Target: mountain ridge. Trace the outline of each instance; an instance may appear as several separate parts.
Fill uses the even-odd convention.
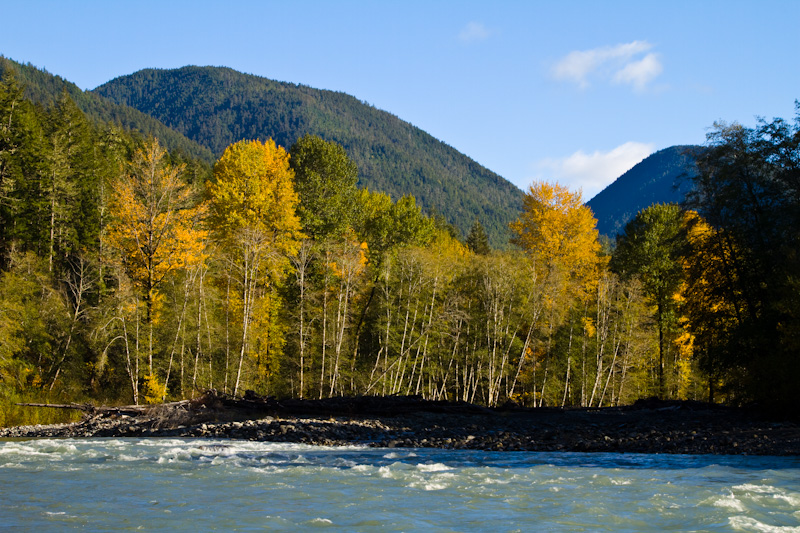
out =
[[[390,194],[395,199],[411,193],[428,212],[441,215],[466,234],[476,217],[481,221],[495,247],[505,247],[508,239],[508,223],[515,220],[521,210],[522,191],[510,182],[438,139],[387,111],[378,109],[348,94],[241,73],[227,67],[206,67],[188,66],[175,69],[146,69],[113,79],[91,91],[118,104],[127,105],[150,115],[211,150],[217,156],[231,143],[246,138],[271,138],[288,149],[300,136],[311,133],[341,144],[359,167],[359,185]]]
[[[163,145],[171,151],[178,151],[188,156],[210,164],[214,162],[214,155],[210,150],[193,141],[154,118],[131,107],[117,104],[90,91],[84,91],[75,84],[56,74],[52,74],[29,63],[24,64],[0,55],[0,77],[7,71],[11,71],[23,86],[25,97],[43,106],[51,105],[55,103],[62,91],[66,92],[81,110],[93,121],[115,124],[128,130],[137,131],[143,135],[157,137]]]
[[[465,234],[478,217],[495,248],[505,248],[508,237],[508,223],[516,218],[521,210],[522,190],[450,146],[404,120],[344,92],[318,89],[298,83],[282,82],[228,68],[188,66],[177,69],[145,69],[116,78],[86,92],[70,81],[29,64],[19,63],[0,55],[0,75],[11,69],[25,87],[26,97],[45,106],[53,104],[64,90],[93,121],[110,123],[160,139],[167,148],[210,164],[230,143],[246,138],[271,138],[288,149],[293,143],[292,134],[310,133],[341,143],[359,166],[360,185],[389,194],[395,199],[411,193],[429,213],[441,215]],[[683,178],[694,172],[689,151],[698,147],[679,145],[654,152],[585,203],[595,213],[599,232],[612,238],[642,209],[656,202],[681,202],[689,188],[689,180]],[[238,122],[232,118],[252,114],[254,106],[267,107],[272,113],[259,132],[252,123]],[[182,78],[167,86],[173,96],[171,107],[164,100],[163,75]],[[464,175],[477,175],[463,191],[460,185]],[[321,108],[321,113],[307,113],[309,107]],[[221,115],[228,120],[201,120]],[[169,111],[177,104],[183,114]],[[353,128],[363,135],[346,135]],[[138,84],[127,83],[133,78],[142,79]],[[205,83],[197,83],[198,77],[205,77]],[[215,91],[201,90],[210,85]],[[131,105],[147,108],[148,113]]]

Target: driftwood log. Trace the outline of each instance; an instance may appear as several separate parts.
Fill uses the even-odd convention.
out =
[[[95,406],[91,404],[79,404],[75,403],[65,404],[33,403],[17,403],[18,406],[63,409],[79,410],[90,416],[99,415],[103,416],[120,415],[136,416],[145,414],[151,410],[155,406],[141,405],[112,406]],[[188,399],[183,401],[160,404],[159,407],[171,408],[190,404]]]

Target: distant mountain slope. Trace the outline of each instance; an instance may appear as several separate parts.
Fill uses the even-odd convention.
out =
[[[432,136],[391,114],[368,105],[347,94],[276,81],[219,67],[184,67],[172,70],[149,69],[115,79],[95,89],[96,94],[135,108],[150,115],[210,149],[218,156],[230,144],[242,139],[271,138],[288,149],[299,137],[309,133],[340,143],[359,166],[360,185],[390,194],[396,199],[405,194],[413,194],[421,205],[429,211],[440,214],[466,234],[477,216],[481,221],[493,245],[501,248],[508,240],[508,223],[517,217],[521,209],[522,191],[506,180]]]
[[[641,210],[655,203],[682,202],[691,185],[686,177],[695,173],[693,160],[686,152],[695,146],[673,146],[654,153],[636,165],[591,199],[586,205],[590,207],[598,220],[598,231],[612,238],[618,233],[623,233],[626,224]]]
[[[0,55],[0,77],[7,70],[12,71],[18,80],[25,88],[25,96],[31,100],[45,106],[55,103],[64,89],[83,112],[95,122],[113,123],[119,125],[125,129],[138,131],[146,136],[157,137],[163,145],[171,151],[179,151],[186,155],[213,164],[215,157],[211,150],[193,141],[154,118],[134,108],[117,104],[92,92],[84,91],[74,84],[56,75],[51,74],[30,64],[21,64]]]

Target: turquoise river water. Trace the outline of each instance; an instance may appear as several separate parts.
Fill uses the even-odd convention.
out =
[[[800,458],[716,456],[459,451],[427,449],[386,449],[355,447],[315,447],[303,445],[203,439],[44,439],[0,441],[0,531],[61,531],[75,529],[90,531],[303,531],[323,529],[357,531],[800,531]]]

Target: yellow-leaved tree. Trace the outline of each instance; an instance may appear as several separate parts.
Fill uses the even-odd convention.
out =
[[[166,150],[160,146],[157,140],[151,139],[136,151],[128,170],[113,185],[110,201],[112,221],[106,231],[107,243],[118,251],[117,260],[127,275],[140,290],[145,303],[147,328],[149,333],[147,383],[157,383],[153,367],[153,324],[156,318],[156,304],[159,299],[159,288],[169,275],[179,270],[198,264],[204,260],[204,249],[207,232],[199,228],[205,209],[204,205],[197,203],[191,187],[181,177],[184,165],[174,166],[168,163]]]
[[[547,379],[547,362],[552,351],[553,334],[577,299],[586,301],[596,288],[601,262],[599,255],[600,247],[595,219],[590,209],[583,204],[580,191],[574,192],[556,183],[534,182],[523,198],[523,211],[518,220],[510,224],[512,242],[525,250],[531,262],[531,275],[535,277],[542,288],[534,292],[542,299],[541,306],[546,316],[547,334],[542,389]],[[567,371],[565,382],[568,386],[571,361],[568,356],[566,364]],[[534,379],[534,398],[536,384]]]
[[[296,213],[298,198],[293,185],[294,174],[289,165],[289,154],[270,139],[264,143],[257,141],[241,141],[228,147],[214,167],[215,182],[208,185],[211,206],[210,221],[233,277],[239,285],[241,301],[241,340],[237,376],[233,393],[238,393],[245,356],[250,350],[250,333],[254,311],[264,290],[272,290],[290,264],[288,257],[296,252],[302,237],[300,223]]]
[[[725,344],[720,341],[742,324],[744,311],[744,296],[740,291],[728,290],[739,282],[737,270],[729,267],[736,264],[736,258],[742,252],[726,232],[714,229],[704,218],[694,211],[687,211],[685,217],[689,252],[684,259],[685,279],[682,325],[691,340],[691,356],[697,360],[708,381],[709,400],[713,403],[718,388],[724,385],[726,374],[723,362],[731,354],[725,353]]]
[[[510,224],[513,235],[512,242],[528,252],[537,263],[551,271],[558,270],[579,283],[589,281],[596,276],[595,270],[598,264],[598,253],[600,249],[595,219],[590,209],[583,204],[580,191],[574,192],[556,183],[534,182],[523,198],[523,211],[518,220]]]

